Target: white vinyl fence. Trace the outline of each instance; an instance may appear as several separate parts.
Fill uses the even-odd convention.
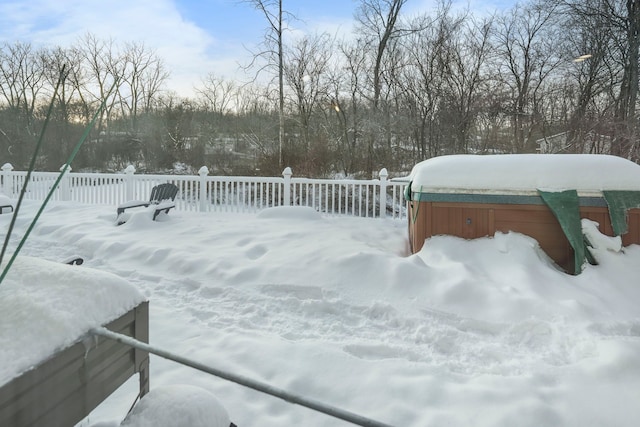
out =
[[[176,199],[176,209],[187,211],[202,211],[255,212],[268,207],[283,206],[307,206],[327,215],[349,215],[365,217],[402,219],[406,217],[404,191],[407,183],[389,180],[386,169],[380,170],[379,179],[365,180],[343,179],[313,179],[293,177],[290,167],[284,170],[281,177],[254,177],[210,176],[207,167],[200,168],[198,176],[180,175],[149,175],[135,174],[135,169],[130,165],[123,173],[79,173],[67,171],[51,196],[51,200],[116,206],[126,201],[148,199],[153,186],[167,182],[175,184],[180,190]],[[34,200],[44,200],[61,174],[53,172],[33,172],[24,198]],[[4,164],[0,173],[3,193],[9,197],[17,199],[28,172],[14,170],[10,164]]]

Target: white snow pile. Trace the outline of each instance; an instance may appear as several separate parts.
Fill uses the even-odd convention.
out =
[[[521,192],[534,192],[538,189],[550,191],[572,189],[584,195],[599,193],[603,190],[640,190],[640,166],[624,158],[609,155],[571,154],[506,154],[504,155],[455,155],[435,157],[416,164],[407,180],[412,182],[411,191],[416,192]]]
[[[590,246],[590,252],[598,258],[602,256],[599,254],[603,251],[619,252],[623,250],[622,240],[621,236],[608,236],[600,233],[598,223],[589,219],[583,218],[581,221],[582,232]]]
[[[200,427],[230,427],[229,416],[225,409],[215,396],[205,389],[189,385],[170,385],[156,388],[145,395],[127,416],[120,426],[125,427],[175,427],[179,426]]]
[[[88,270],[98,279],[97,269],[135,285],[150,302],[150,344],[219,369],[226,370],[390,425],[406,427],[443,426],[513,427],[528,426],[635,426],[640,418],[640,245],[616,251],[607,249],[606,240],[597,238],[599,266],[588,265],[579,277],[561,273],[532,239],[514,232],[471,241],[445,236],[432,237],[418,254],[408,255],[406,221],[318,216],[306,209],[282,208],[255,214],[173,212],[156,222],[144,215],[115,227],[115,206],[86,206],[61,202],[47,208],[23,250],[25,255],[55,260],[79,253],[86,263],[64,271]],[[198,387],[215,396],[237,426],[347,426],[351,425],[152,355],[150,376],[152,392],[178,383]],[[138,378],[131,379],[84,420],[80,426],[120,425],[138,392]],[[187,419],[200,415],[202,398],[177,387],[162,397],[162,407],[175,410],[174,425],[188,425]],[[40,303],[44,307],[63,303],[56,295],[32,293],[11,305]],[[59,326],[49,333],[65,340],[71,326],[61,312]],[[158,421],[163,411],[140,407],[140,417]],[[20,319],[19,308],[9,314],[2,312],[3,329]],[[25,219],[36,211],[37,204],[25,203]],[[27,218],[16,224],[17,236],[27,228]],[[194,402],[188,413],[178,411],[185,400]],[[0,214],[0,226],[5,228],[11,218]],[[57,270],[48,270],[40,275],[59,276]],[[13,344],[4,342],[1,352]]]
[[[0,193],[0,213],[9,213],[11,212],[14,205],[14,202],[8,197],[1,192]]]

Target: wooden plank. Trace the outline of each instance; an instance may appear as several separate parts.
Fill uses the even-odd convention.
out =
[[[434,207],[442,207],[465,208],[471,208],[494,209],[498,210],[503,209],[533,210],[544,210],[549,209],[544,205],[538,205],[520,204],[516,205],[512,204],[498,204],[492,203],[484,204],[470,203],[448,202],[431,202]]]
[[[433,215],[432,202],[410,202],[410,214],[408,222],[409,234],[412,253],[420,251],[424,244],[426,238],[428,238],[435,234],[446,234],[441,232],[434,232],[435,223]]]
[[[475,208],[466,207],[461,209],[460,208],[461,214],[460,222],[461,226],[461,236],[467,239],[471,239],[477,237],[475,232],[477,231],[476,224],[478,220],[477,213],[477,209]]]
[[[526,209],[521,210],[513,207],[506,207],[508,208],[497,209],[494,214],[496,223],[504,222],[517,223],[539,223],[550,224],[557,223],[557,220],[551,211],[547,208],[541,209]]]
[[[129,378],[135,373],[130,360],[120,359],[111,365],[109,369],[92,378],[86,383],[84,387],[76,388],[65,394],[65,398],[60,403],[41,415],[32,425],[60,426],[73,425],[80,421]]]
[[[416,224],[417,219],[416,216],[417,215],[416,210],[418,206],[418,202],[408,201],[407,204],[408,213],[407,220],[407,227],[409,231],[409,243],[411,246],[411,253],[416,252],[420,250],[416,244],[416,235],[418,231],[418,224]]]
[[[20,377],[20,381],[11,381],[0,389],[0,408],[4,407],[6,402],[22,395],[27,391],[37,386],[40,387],[48,381],[56,382],[61,377],[65,377],[71,371],[76,370],[87,361],[90,362],[95,358],[101,358],[106,353],[110,352],[113,347],[119,346],[118,343],[101,338],[94,342],[101,344],[91,351],[87,351],[87,347],[81,342],[74,345],[58,353],[40,364],[37,368],[23,373]],[[123,333],[131,336],[131,326],[135,319],[133,310],[109,324],[109,329]],[[4,390],[5,388],[11,390],[11,394]]]
[[[66,395],[82,388],[101,372],[115,363],[120,363],[120,359],[125,361],[133,367],[133,350],[121,344],[114,346],[104,341],[87,353],[92,357],[85,357],[84,346],[80,343],[81,351],[74,351],[75,358],[68,364],[53,374],[43,378],[34,384],[31,380],[39,378],[38,370],[34,370],[29,381],[33,385],[29,388],[17,393],[11,402],[12,412],[18,414],[22,411],[33,414],[31,407],[34,401],[41,402],[39,409],[44,413],[59,405]],[[103,344],[108,344],[108,348],[104,348]]]
[[[72,375],[52,387],[50,384],[42,390],[35,394],[31,405],[14,412],[11,425],[32,426],[44,425],[49,426],[57,426],[74,425],[87,415],[103,400],[119,387],[125,381],[135,373],[131,357],[121,357],[112,360],[101,372],[95,372],[89,376],[85,377],[80,373],[76,375]],[[34,411],[33,402],[38,402],[42,404]]]
[[[477,232],[480,237],[487,236],[493,236],[493,232],[492,229],[494,224],[490,222],[490,215],[494,215],[493,214],[492,210],[488,209],[479,209],[478,227]]]
[[[488,225],[488,234],[492,236],[494,235],[496,230],[495,223],[495,209],[493,208],[488,208],[488,219],[487,217]]]
[[[46,414],[61,404],[65,397],[77,391],[81,391],[87,387],[102,370],[109,369],[113,364],[124,363],[130,366],[133,374],[133,361],[132,350],[121,345],[115,348],[115,352],[101,353],[101,357],[92,362],[82,360],[82,356],[78,358],[71,364],[55,375],[45,379],[40,383],[21,394],[13,403],[10,411],[28,426],[33,420],[38,417],[38,413]],[[33,402],[39,402],[37,411],[33,411]]]
[[[462,208],[446,208],[446,216],[447,220],[444,225],[448,226],[446,234],[456,235],[454,236],[464,237],[462,231]]]
[[[602,233],[611,236],[613,232],[611,226],[610,221],[608,221],[606,217],[609,216],[602,213],[592,212],[585,212],[581,214],[581,218],[588,219],[597,223],[598,223],[598,230]]]
[[[580,212],[581,218],[589,219],[598,223],[599,225],[599,231],[604,234],[611,236],[615,235],[614,234],[609,213],[608,208],[604,207],[581,207]]]
[[[449,222],[448,209],[444,208],[438,207],[434,204],[432,207],[432,219],[431,223],[432,227],[432,236],[437,235],[446,234],[450,233],[449,226]]]
[[[465,238],[474,238],[493,235],[496,231],[506,232],[511,231],[522,233],[536,239],[544,251],[560,265],[566,268],[573,263],[573,252],[557,220],[551,211],[544,205],[483,204],[451,202],[413,202],[412,214],[417,211],[420,218],[424,218],[424,222],[409,225],[413,253],[419,251],[424,243],[424,239],[436,235],[452,235]],[[580,206],[580,216],[598,222],[600,231],[607,235],[613,235],[613,232],[607,206]],[[640,209],[631,209],[628,213],[629,232],[622,237],[623,245],[640,244]],[[469,217],[471,224],[466,223]]]
[[[419,250],[423,247],[425,238],[426,231],[425,231],[428,218],[427,217],[427,211],[424,209],[425,205],[421,203],[414,202],[414,206],[415,210],[413,219],[415,220],[414,225],[415,229],[414,236],[414,246]]]
[[[424,210],[424,218],[425,232],[424,232],[426,237],[429,237],[433,235],[433,226],[432,222],[433,208],[432,203],[425,203]]]
[[[150,391],[149,366],[149,353],[135,348],[134,359],[134,363],[136,368],[139,373],[139,389],[141,397]],[[140,341],[147,343],[149,342],[149,310],[148,303],[146,302],[135,308],[135,316],[136,320],[135,325],[134,336]]]
[[[69,426],[78,422],[136,372],[144,371],[144,383],[148,385],[148,352],[139,352],[115,341],[100,338],[96,340],[90,339],[91,347],[80,342],[58,353],[35,368],[14,379],[0,388],[0,425],[20,427],[43,425],[50,426]],[[148,342],[148,302],[144,303],[107,325],[109,329],[129,335]]]
[[[418,252],[422,246],[418,244],[418,235],[422,234],[420,213],[419,209],[420,205],[418,202],[413,201],[409,201],[408,204],[409,211],[408,216],[408,224],[410,243],[412,252]]]
[[[623,245],[626,246],[633,244],[640,244],[640,209],[631,209],[627,212],[628,224],[628,232],[622,236]]]

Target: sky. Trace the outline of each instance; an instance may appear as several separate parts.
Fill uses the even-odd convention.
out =
[[[116,206],[51,202],[42,214],[0,289],[0,378],[11,377],[86,330],[112,319],[144,298],[150,305],[150,345],[396,427],[442,426],[515,427],[608,425],[634,427],[640,417],[640,317],[637,310],[640,303],[640,246],[615,247],[587,222],[598,265],[588,265],[579,277],[559,272],[531,238],[512,232],[469,241],[449,236],[433,236],[416,255],[407,251],[407,220],[323,216],[308,207],[279,207],[246,214],[173,210],[152,222],[152,210],[138,208],[124,225],[116,226]],[[214,417],[228,418],[239,426],[348,427],[346,423],[151,355],[150,370],[151,392],[127,420],[126,426],[204,425]],[[138,393],[135,376],[84,420],[79,427],[118,427]],[[11,255],[39,207],[39,202],[25,199],[9,249]],[[191,423],[215,399],[223,409]],[[85,260],[81,266],[66,266],[60,261],[79,255]],[[11,215],[1,214],[0,230],[6,230]]]
[[[112,0],[108,1],[86,0],[0,0],[0,43],[29,42],[35,45],[71,47],[81,36],[89,32],[104,40],[112,39],[118,42],[141,42],[155,51],[164,61],[171,73],[168,87],[181,95],[192,96],[194,85],[199,85],[204,77],[211,73],[219,77],[246,81],[252,77],[241,69],[249,63],[251,56],[249,50],[254,49],[263,40],[266,22],[263,16],[249,5],[239,0]],[[353,14],[358,2],[351,0],[284,0],[284,8],[298,19],[290,23],[292,36],[325,32],[340,37],[348,37],[353,27]],[[509,8],[516,0],[471,0],[453,2],[456,7],[468,7],[473,10],[485,13]],[[404,9],[407,16],[418,14],[434,10],[435,0],[409,0]]]

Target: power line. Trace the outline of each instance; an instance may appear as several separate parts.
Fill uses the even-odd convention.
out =
[[[90,333],[110,339],[140,350],[145,351],[218,377],[284,400],[290,403],[297,404],[362,427],[394,427],[389,424],[383,423],[310,399],[292,393],[255,380],[218,369],[167,351],[137,340],[129,336],[117,333],[103,327],[91,329]]]

